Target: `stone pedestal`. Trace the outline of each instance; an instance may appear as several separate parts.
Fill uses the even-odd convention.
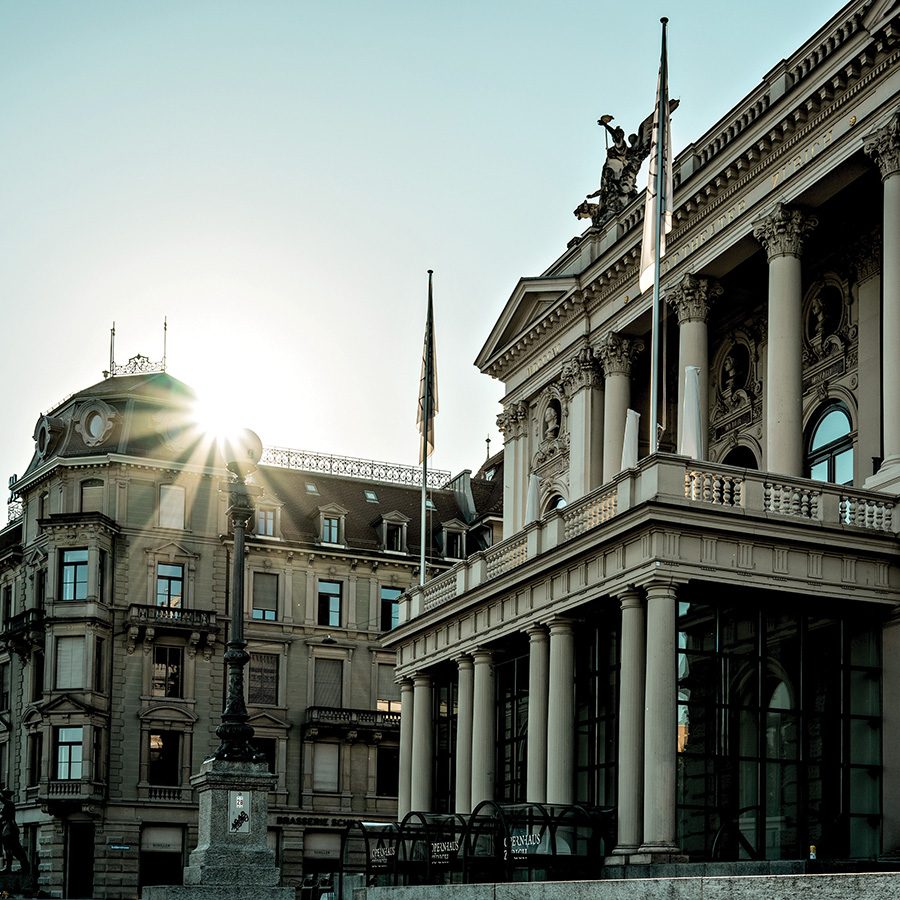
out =
[[[184,870],[184,886],[147,886],[142,893],[144,900],[186,900],[240,898],[244,900],[294,900],[294,887],[280,887],[280,871],[267,844],[268,806],[268,791],[274,787],[275,777],[267,772],[266,764],[226,761],[211,758],[203,763],[199,774],[191,779],[199,794],[199,821],[198,844]]]

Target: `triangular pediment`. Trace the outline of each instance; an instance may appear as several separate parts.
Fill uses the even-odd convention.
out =
[[[336,516],[338,517],[348,515],[348,510],[337,503],[329,503],[329,504],[318,507],[318,512],[327,516]]]
[[[195,559],[199,558],[197,554],[175,541],[170,541],[156,548],[149,548],[145,550],[145,553],[157,559],[167,558],[171,560],[182,559],[186,557]]]
[[[275,728],[287,731],[292,727],[290,723],[268,712],[262,712],[250,717],[248,721],[255,729],[260,728]]]
[[[97,709],[84,703],[75,696],[67,694],[63,694],[50,701],[43,707],[41,711],[44,718],[50,715],[57,716],[67,714],[81,715],[97,713]]]
[[[577,287],[576,279],[571,277],[521,278],[506,304],[487,341],[474,363],[483,370],[494,356],[513,344],[551,313],[561,300]]]
[[[900,0],[876,0],[872,2],[863,19],[867,31],[871,31],[878,28],[900,12]]]
[[[47,554],[42,548],[32,548],[24,555],[24,561],[27,566],[39,568],[45,564],[47,559]]]

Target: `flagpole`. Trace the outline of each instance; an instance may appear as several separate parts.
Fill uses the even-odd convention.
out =
[[[661,17],[662,35],[659,96],[657,102],[657,139],[654,270],[651,333],[651,381],[650,454],[654,454],[658,451],[659,354],[660,261],[661,257],[662,216],[666,200],[663,196],[664,190],[664,163],[667,150],[665,146],[667,134],[664,125],[668,101],[666,51],[666,33],[667,17]]]
[[[426,346],[424,398],[423,409],[422,447],[421,451],[422,463],[420,542],[420,561],[419,582],[420,586],[424,585],[426,578],[426,531],[427,495],[428,437],[431,414],[432,392],[433,332],[432,293],[432,282],[433,270],[428,269],[428,310],[426,326]]]

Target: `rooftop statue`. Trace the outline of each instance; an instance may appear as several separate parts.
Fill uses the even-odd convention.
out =
[[[637,176],[642,163],[650,153],[653,121],[653,112],[641,124],[637,133],[631,134],[626,142],[624,130],[619,126],[611,127],[614,116],[608,114],[601,116],[598,122],[607,132],[611,142],[607,147],[607,156],[602,170],[600,187],[586,198],[573,212],[578,219],[590,218],[594,226],[602,226],[619,214],[637,195]],[[669,101],[670,114],[678,107],[680,100],[674,99]],[[599,198],[597,203],[589,202],[595,198]]]

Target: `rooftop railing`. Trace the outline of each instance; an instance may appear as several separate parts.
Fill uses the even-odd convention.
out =
[[[564,508],[550,512],[538,523],[517,533],[486,550],[475,553],[443,575],[409,591],[403,603],[409,619],[447,603],[479,585],[499,577],[567,541],[598,528],[637,505],[651,499],[680,503],[699,508],[710,507],[728,513],[754,513],[767,517],[781,517],[890,535],[900,531],[900,515],[893,500],[885,494],[844,486],[709,463],[669,454],[657,454]]]

